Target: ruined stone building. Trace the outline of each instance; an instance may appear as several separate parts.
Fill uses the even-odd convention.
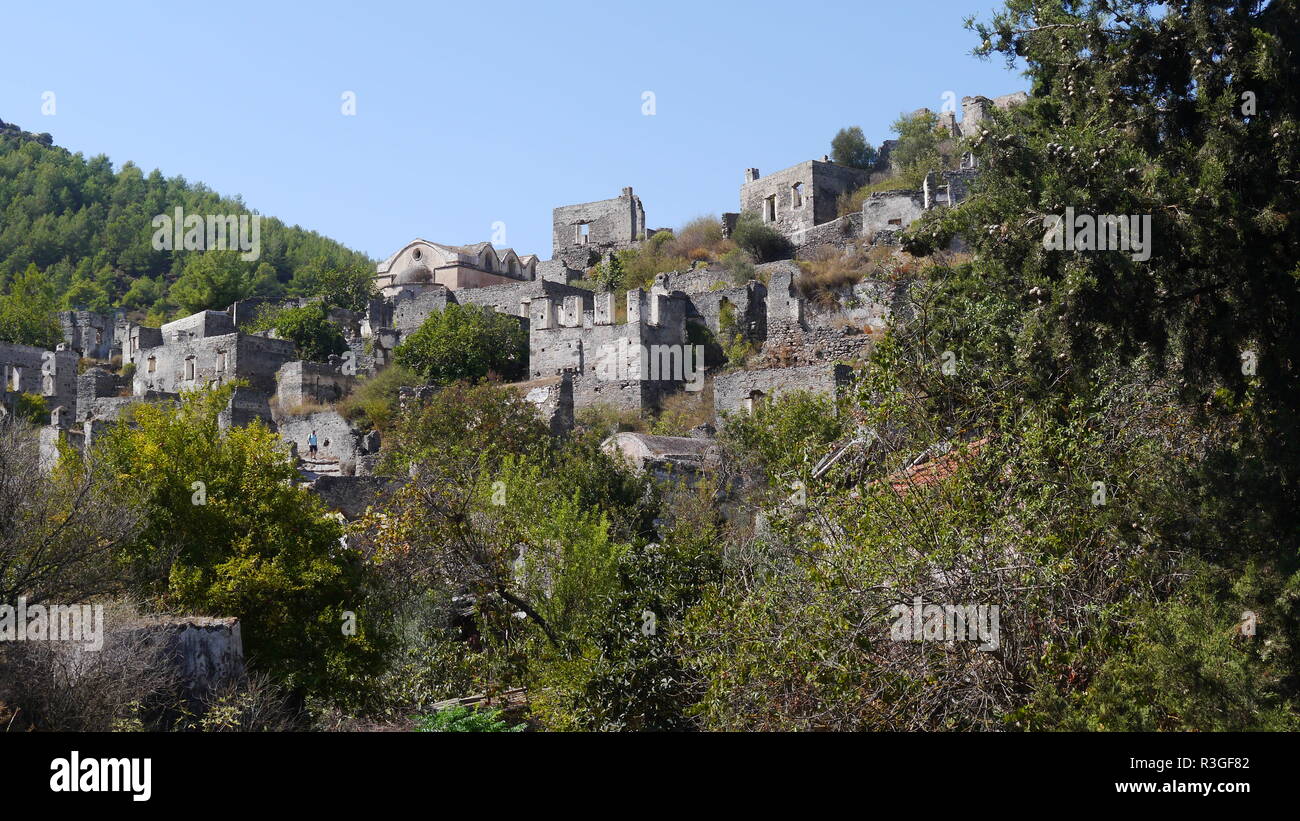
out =
[[[120,328],[126,324],[120,310],[112,314],[102,314],[84,310],[61,311],[58,315],[65,342],[82,357],[93,359],[106,360],[122,353]]]
[[[593,202],[562,206],[553,210],[553,259],[560,261],[570,269],[581,270],[588,268],[609,252],[634,247],[647,236],[645,212],[639,197],[634,195],[632,187],[624,187],[619,197]]]
[[[636,411],[657,406],[663,398],[684,388],[694,372],[695,363],[686,361],[691,352],[686,349],[686,300],[683,295],[633,289],[626,293],[626,322],[617,322],[614,293],[595,294],[593,310],[585,310],[583,300],[576,296],[565,297],[560,303],[545,297],[533,301],[530,307],[529,372],[534,379],[571,372],[573,380],[573,400],[575,409],[601,404]],[[699,379],[704,378],[700,362]]]
[[[297,359],[296,348],[292,341],[248,334],[235,330],[232,318],[227,312],[205,311],[162,326],[162,344],[132,353],[132,361],[136,363],[133,392],[140,396],[150,391],[173,393],[207,387],[216,387],[236,379],[247,380],[252,388],[269,395],[276,391],[275,375],[285,363]]]
[[[61,405],[72,407],[76,399],[76,385],[79,355],[65,343],[61,343],[53,351],[33,346],[0,342],[0,412],[10,413],[23,394],[41,396],[49,408]]]
[[[741,211],[755,214],[798,246],[804,244],[804,235],[814,227],[837,219],[838,198],[842,195],[850,193],[867,184],[871,172],[830,162],[810,160],[762,178],[756,168],[746,169],[744,181],[740,190]]]

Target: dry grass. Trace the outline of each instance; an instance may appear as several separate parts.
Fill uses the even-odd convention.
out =
[[[664,399],[651,429],[654,434],[673,436],[686,436],[691,429],[704,424],[711,424],[714,417],[713,382],[707,378],[701,391],[684,391],[670,396]]]

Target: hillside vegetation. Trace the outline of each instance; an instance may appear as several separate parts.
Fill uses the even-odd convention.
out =
[[[369,258],[317,233],[264,216],[260,228],[260,255],[254,261],[241,260],[237,254],[207,254],[153,250],[152,241],[156,230],[151,221],[159,214],[173,216],[177,207],[189,215],[232,215],[253,213],[238,197],[224,197],[200,183],[190,183],[182,177],[166,177],[157,169],[147,173],[130,161],[118,168],[103,154],[88,158],[52,144],[49,135],[34,135],[0,122],[0,294],[8,292],[15,277],[33,265],[47,281],[51,295],[59,308],[81,307],[101,311],[117,306],[148,314],[156,323],[182,312],[221,307],[242,296],[306,296],[318,294],[320,273],[335,270],[373,270]]]

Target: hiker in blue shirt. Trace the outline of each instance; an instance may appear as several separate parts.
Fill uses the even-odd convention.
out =
[[[317,454],[317,440],[316,431],[313,429],[308,439],[309,455],[314,459]]]

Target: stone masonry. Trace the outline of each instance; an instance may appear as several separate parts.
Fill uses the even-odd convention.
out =
[[[611,251],[633,247],[646,236],[645,212],[639,197],[635,196],[631,187],[625,187],[617,198],[558,207],[553,210],[553,259],[562,261],[569,268],[582,270],[595,263],[599,257]]]

